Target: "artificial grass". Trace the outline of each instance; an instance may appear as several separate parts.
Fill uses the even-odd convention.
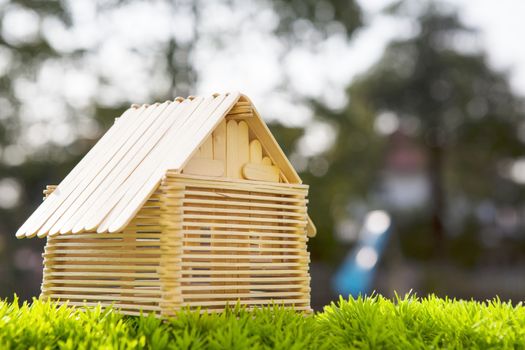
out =
[[[525,349],[525,307],[520,303],[515,306],[497,299],[484,302],[441,299],[433,296],[421,299],[409,295],[393,301],[377,295],[371,297],[343,299],[325,308],[323,312],[306,316],[278,306],[251,311],[236,307],[219,314],[210,315],[187,311],[180,312],[177,317],[164,322],[151,316],[137,317],[122,316],[117,311],[91,307],[85,311],[37,300],[19,305],[18,300],[0,302],[0,349],[226,349],[434,349],[438,348],[461,349]]]

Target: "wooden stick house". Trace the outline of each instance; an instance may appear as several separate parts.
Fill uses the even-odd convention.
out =
[[[47,237],[41,297],[72,305],[112,305],[127,314],[136,315],[143,311],[166,317],[183,308],[219,311],[237,302],[252,307],[274,303],[292,306],[298,310],[310,310],[309,257],[306,244],[309,236],[315,235],[315,228],[307,216],[307,185],[303,184],[276,141],[248,98],[237,92],[201,97],[187,97],[150,105],[132,105],[58,186],[48,186],[44,192],[46,199],[16,233],[17,237]]]

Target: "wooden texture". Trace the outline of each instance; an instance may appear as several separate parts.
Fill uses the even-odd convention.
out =
[[[249,131],[247,123],[244,121],[239,121],[238,124],[237,147],[238,151],[238,156],[237,165],[239,166],[238,173],[238,177],[242,179],[242,166],[250,160],[249,139]]]
[[[315,228],[307,213],[307,186],[303,185],[249,99],[237,93],[198,97],[180,98],[160,104],[133,106],[116,120],[115,124],[59,186],[48,186],[44,191],[45,201],[17,232],[17,237],[46,236],[42,297],[73,305],[112,305],[129,315],[151,312],[160,317],[168,317],[184,307],[206,311],[219,311],[238,302],[251,308],[274,303],[292,306],[297,310],[310,310],[308,236],[316,235]]]
[[[226,137],[226,154],[227,158],[226,165],[226,174],[228,178],[240,178],[240,166],[238,152],[238,124],[235,120],[231,120],[227,122]]]
[[[207,138],[207,139],[202,145],[199,149],[199,157],[202,158],[209,159],[213,159],[213,139],[211,135]]]
[[[262,147],[261,143],[257,140],[252,140],[250,143],[250,162],[256,164],[260,164],[262,163],[263,155]]]
[[[98,234],[86,233],[48,236],[44,254],[44,268],[41,297],[56,300],[61,304],[66,303],[79,306],[88,305],[95,305],[100,302],[102,306],[113,305],[125,314],[138,315],[141,310],[161,315],[163,310],[175,310],[178,305],[170,286],[177,277],[176,271],[170,271],[171,265],[175,266],[173,255],[177,255],[177,250],[180,240],[168,222],[162,225],[161,198],[166,198],[157,191],[149,199],[128,227],[123,232]],[[48,194],[53,189],[47,189]]]
[[[234,179],[247,179],[264,181],[279,182],[282,176],[279,169],[273,165],[272,161],[267,155],[260,141],[251,134],[249,127],[243,117],[253,117],[253,109],[250,103],[242,101],[236,103],[226,116],[225,120],[221,122],[209,137],[199,148],[190,161],[186,164],[181,173],[197,175],[222,176]],[[225,165],[225,171],[222,173],[215,168],[215,164],[208,164],[209,169],[206,169],[206,163],[201,159],[210,159],[223,161]],[[244,168],[249,162],[256,165],[252,167],[248,166],[245,172]]]
[[[298,185],[220,179],[214,180],[168,172],[162,186],[184,186],[183,197],[182,229],[181,282],[182,307],[203,307],[211,311],[219,311],[237,302],[253,307],[270,304],[274,302],[294,307],[298,310],[310,310],[310,278],[308,272],[309,255],[306,248],[307,239],[305,230],[307,222],[306,205],[307,186]]]
[[[154,168],[149,178],[140,172],[133,180],[133,185],[126,188],[125,194],[110,214],[104,219],[102,228],[98,227],[97,232],[105,232],[107,227],[108,232],[118,232],[124,228],[139,210],[141,205],[157,187],[166,169],[180,169],[188,161],[200,141],[210,136],[216,125],[222,121],[226,112],[239,98],[238,92],[222,95],[214,96],[213,101],[199,112],[198,124],[191,118],[189,127],[183,126],[175,129],[172,134],[162,140],[168,144],[157,148],[155,154],[150,159],[155,160],[154,164],[148,164],[144,166]],[[174,152],[168,158],[166,154],[179,147],[184,147],[184,150]]]
[[[224,167],[223,174],[226,174],[226,120],[222,120],[212,134],[213,140],[213,159],[218,160],[222,162]]]
[[[91,305],[114,306],[129,315],[138,315],[141,311],[153,313],[160,317],[169,317],[182,308],[201,309],[207,312],[222,311],[228,305],[239,303],[252,308],[275,303],[293,307],[297,310],[310,311],[310,279],[308,271],[309,255],[306,248],[307,202],[307,186],[290,184],[194,176],[168,171],[157,189],[146,202],[124,231],[115,233],[101,233],[89,232],[49,236],[44,253],[44,276],[42,286],[42,297],[77,306]],[[47,197],[55,188],[49,185],[44,192]]]
[[[44,202],[17,231],[18,238],[35,236],[37,233],[40,237],[62,233],[81,232],[96,230],[103,232],[119,232],[125,227],[156,188],[167,169],[181,169],[201,147],[204,154],[209,154],[209,137],[214,129],[223,121],[225,116],[240,98],[240,93],[227,93],[210,96],[206,98],[201,97],[178,99],[159,104],[135,106],[127,110],[92,149],[60,184],[49,200]]]
[[[158,186],[166,169],[179,169],[180,173],[194,157],[224,161],[224,173],[228,178],[238,179],[242,177],[242,167],[252,151],[257,152],[257,142],[246,148],[246,128],[249,142],[260,141],[263,165],[276,165],[280,170],[279,182],[301,183],[299,178],[249,99],[238,93],[228,93],[202,97],[177,98],[173,101],[148,105],[134,105],[123,114],[100,140],[60,184],[57,189],[26,221],[17,232],[17,238],[87,232],[118,232],[123,230]],[[235,122],[237,126],[236,140],[230,140],[230,147],[226,147],[228,142],[226,126],[230,122]],[[315,228],[311,222],[309,232],[314,232]],[[234,156],[229,162],[227,154]],[[213,170],[211,174],[216,175],[219,171]]]
[[[310,217],[308,215],[307,230],[307,236],[310,237],[315,237],[317,233],[317,229]]]
[[[218,177],[223,176],[225,167],[223,161],[216,160],[209,158],[194,158],[189,162],[187,163],[184,169],[184,173],[188,174],[199,175],[204,175]]]
[[[243,167],[243,178],[250,180],[262,181],[275,182],[279,182],[280,169],[276,167],[271,165],[251,163],[246,163]]]

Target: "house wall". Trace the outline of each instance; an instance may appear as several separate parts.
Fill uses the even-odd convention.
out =
[[[202,308],[211,311],[221,311],[226,306],[238,303],[252,307],[276,303],[294,307],[298,310],[310,310],[310,295],[309,256],[305,229],[307,222],[306,206],[308,186],[248,181],[215,180],[168,171],[160,187],[172,201],[172,206],[165,212],[181,213],[170,217],[173,225],[170,234],[179,234],[181,246],[174,260],[179,261],[174,268],[177,285],[172,284],[179,307]]]
[[[272,161],[261,142],[250,129],[247,122],[249,118],[254,118],[253,110],[250,102],[239,101],[232,109],[225,118],[194,154],[181,173],[193,175],[201,175],[234,179],[244,179],[273,182],[283,182],[283,177],[280,170]]]
[[[275,183],[257,181],[218,179],[168,172],[159,187],[123,232],[101,234],[93,232],[60,235],[48,237],[44,255],[44,273],[41,297],[79,306],[112,305],[126,314],[137,315],[142,311],[151,312],[163,317],[173,316],[176,311],[184,307],[195,308],[211,311],[222,311],[226,305],[239,303],[251,307],[275,303],[293,307],[297,310],[310,310],[310,291],[309,256],[305,228],[307,224],[307,185]]]
[[[169,236],[163,235],[161,225],[160,196],[158,190],[151,197],[123,232],[101,234],[94,232],[48,236],[44,254],[44,268],[41,297],[79,306],[96,306],[99,302],[104,306],[112,305],[128,315],[139,315],[139,311],[161,313],[165,292],[162,288],[164,266],[163,250],[170,247]],[[170,285],[167,279],[165,286]],[[49,194],[49,189],[44,193]]]

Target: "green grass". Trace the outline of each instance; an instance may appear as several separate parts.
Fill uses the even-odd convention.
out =
[[[276,306],[250,312],[238,307],[220,314],[209,315],[186,311],[179,313],[178,317],[164,322],[152,317],[126,317],[113,310],[89,309],[85,311],[35,300],[31,304],[5,301],[0,301],[0,349],[143,349],[338,349],[434,349],[439,348],[462,349],[525,349],[525,308],[521,303],[515,306],[498,300],[481,302],[442,299],[432,296],[421,299],[409,295],[393,301],[376,295],[371,297],[343,300],[326,307],[323,312],[307,316]]]

